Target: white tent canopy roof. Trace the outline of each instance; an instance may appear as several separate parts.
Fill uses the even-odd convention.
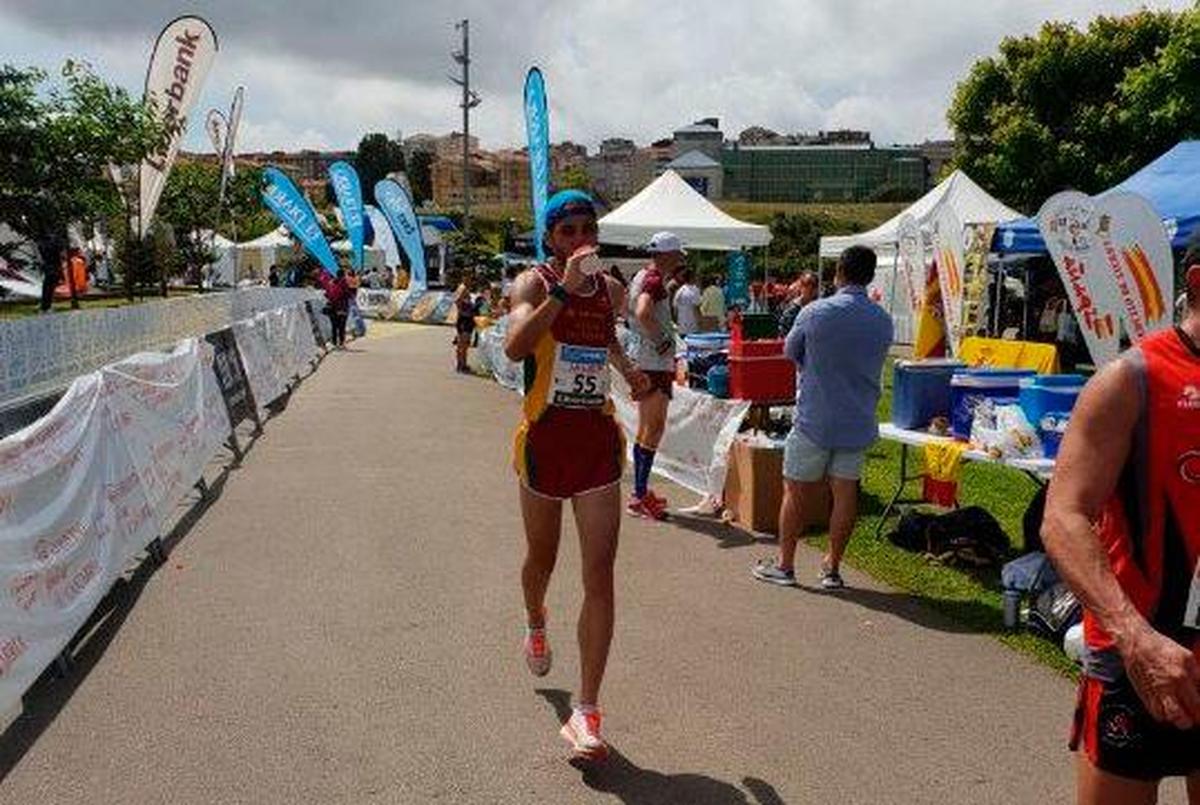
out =
[[[289,247],[295,243],[288,234],[285,227],[281,226],[257,238],[237,244],[238,248],[260,248]]]
[[[956,170],[942,182],[902,212],[874,229],[857,235],[824,237],[820,238],[820,257],[838,257],[842,251],[853,245],[861,245],[876,249],[895,249],[900,218],[910,214],[923,228],[942,204],[949,204],[963,224],[1000,223],[1025,217],[991,196],[962,171]]]
[[[746,247],[765,246],[772,240],[769,228],[740,221],[723,212],[690,186],[674,171],[669,170],[626,202],[599,220],[599,238],[601,243],[637,247],[646,244],[654,233],[665,230],[676,233],[688,249],[731,251]]]

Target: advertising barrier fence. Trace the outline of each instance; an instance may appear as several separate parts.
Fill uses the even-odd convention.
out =
[[[324,303],[320,293],[311,289],[255,288],[142,303],[119,308],[76,311],[69,313],[29,317],[0,323],[0,409],[11,403],[61,390],[75,378],[137,352],[168,348],[182,339],[205,336],[262,312],[316,300],[318,311]]]
[[[243,321],[228,322],[205,338],[192,336],[180,340],[167,352],[140,352],[76,377],[52,409],[34,423],[0,441],[0,729],[20,712],[21,697],[91,616],[107,592],[168,529],[178,506],[243,418],[256,419],[320,355],[308,306],[301,299],[286,307],[257,312]],[[223,316],[236,309],[253,310],[262,299],[231,304],[227,298]],[[219,300],[206,300],[207,322],[224,320],[208,309]]]

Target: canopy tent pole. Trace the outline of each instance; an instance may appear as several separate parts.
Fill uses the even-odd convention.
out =
[[[891,285],[889,299],[889,305],[887,311],[894,318],[894,310],[896,294],[896,287],[898,279],[899,244],[895,245],[896,258],[893,259],[891,281]]]
[[[992,338],[1000,335],[999,329],[1000,325],[1000,317],[1003,300],[1003,287],[1005,279],[1005,269],[1003,263],[998,264],[995,298],[993,312],[993,319],[991,333]]]
[[[1029,262],[1025,260],[1024,269],[1024,299],[1023,322],[1023,330],[1022,337],[1026,340],[1030,340],[1030,301],[1031,295]]]

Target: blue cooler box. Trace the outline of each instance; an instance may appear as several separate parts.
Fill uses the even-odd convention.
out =
[[[899,360],[894,365],[893,378],[892,423],[897,427],[907,429],[925,429],[935,416],[949,417],[951,410],[951,379],[956,371],[961,371],[965,366],[962,362],[951,359]]]
[[[1082,375],[1043,375],[1020,380],[1019,400],[1026,417],[1037,432],[1046,458],[1055,458],[1073,408],[1086,381]]]
[[[1031,370],[977,368],[956,371],[951,380],[951,433],[957,440],[969,440],[975,408],[982,399],[989,399],[1012,403],[1018,399],[1021,379],[1035,377],[1035,372]]]
[[[687,359],[691,359],[715,352],[729,351],[730,334],[721,332],[713,333],[697,333],[683,336],[683,340],[687,349]]]

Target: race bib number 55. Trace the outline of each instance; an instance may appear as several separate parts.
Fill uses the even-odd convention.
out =
[[[606,348],[585,347],[562,344],[557,348],[552,385],[551,405],[572,408],[597,408],[603,406],[607,400],[609,391],[609,376]]]

